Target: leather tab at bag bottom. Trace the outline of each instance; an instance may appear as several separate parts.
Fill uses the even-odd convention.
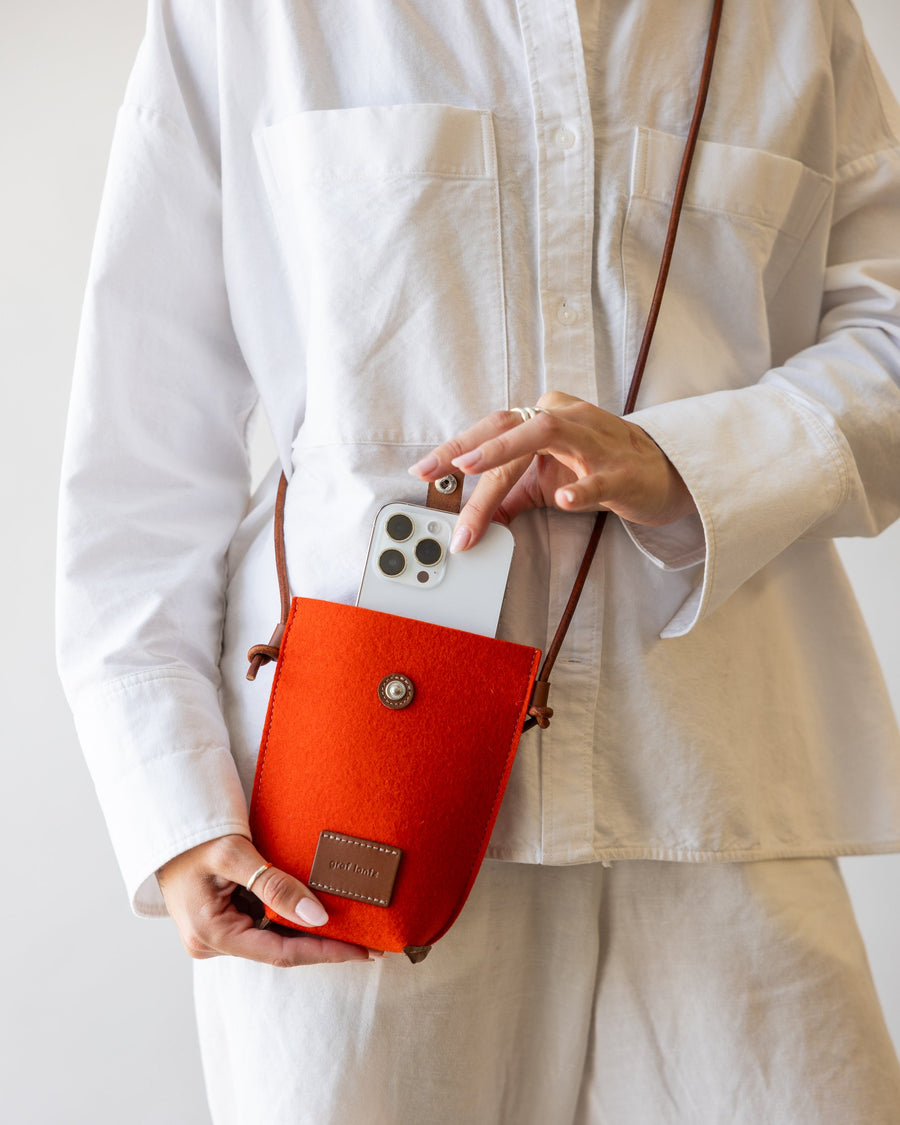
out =
[[[343,897],[385,907],[389,905],[402,853],[401,849],[374,841],[361,839],[330,831],[321,831],[309,881],[310,887]]]

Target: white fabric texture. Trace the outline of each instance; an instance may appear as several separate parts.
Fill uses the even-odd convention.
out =
[[[900,1071],[880,1011],[862,945],[836,861],[820,859],[705,865],[636,861],[566,868],[487,861],[458,923],[422,964],[412,967],[401,954],[370,963],[282,970],[230,958],[197,963],[194,971],[200,1035],[214,1125],[461,1125],[895,1125],[900,1097]]]
[[[256,403],[267,413],[290,482],[286,546],[293,593],[353,601],[375,511],[389,500],[423,498],[406,466],[481,414],[559,389],[620,412],[648,304],[705,41],[709,1],[604,3],[593,11],[591,108],[575,0],[484,0],[480,3],[150,0],[147,32],[118,117],[81,326],[62,489],[59,579],[60,668],[131,898],[141,914],[164,910],[152,871],[194,843],[247,828],[247,802],[271,672],[244,681],[246,648],[267,639],[279,614],[270,533],[276,469],[248,506],[247,421]],[[635,418],[673,459],[695,497],[700,515],[652,532],[611,521],[554,674],[552,728],[524,737],[489,854],[557,866],[625,856],[700,861],[887,851],[900,848],[900,739],[882,681],[831,537],[875,534],[899,513],[900,166],[893,106],[881,92],[853,8],[846,0],[727,4],[713,82],[663,311]],[[522,515],[500,636],[543,648],[556,625],[589,532],[590,517],[543,511]]]

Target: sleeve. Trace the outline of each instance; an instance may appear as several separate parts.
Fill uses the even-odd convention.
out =
[[[876,535],[900,515],[900,207],[900,150],[896,138],[897,107],[869,50],[851,4],[838,4],[833,52],[838,153],[833,214],[824,277],[822,312],[817,341],[749,386],[658,404],[630,415],[664,450],[693,494],[699,514],[664,528],[625,527],[639,549],[665,570],[702,564],[702,574],[692,593],[665,628],[662,637],[685,635],[747,580],[799,538]]]
[[[162,863],[196,844],[227,833],[249,834],[246,809],[218,699],[227,547],[246,508],[250,482],[245,428],[257,395],[232,331],[223,271],[217,125],[214,4],[150,0],[147,28],[116,123],[80,327],[61,481],[57,587],[58,659],[60,673],[132,903],[138,914],[165,912],[153,874]]]

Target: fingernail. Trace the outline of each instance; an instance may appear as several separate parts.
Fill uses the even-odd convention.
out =
[[[308,925],[316,927],[323,925],[328,921],[328,915],[324,908],[319,903],[312,899],[308,898],[302,898],[296,906],[295,911],[299,918]]]
[[[465,549],[468,545],[472,537],[472,531],[465,525],[457,527],[453,534],[450,545],[450,551],[452,555]]]
[[[483,455],[481,449],[476,449],[453,459],[451,463],[462,470],[467,471],[477,466],[483,460]]]
[[[426,475],[436,470],[439,464],[439,460],[436,454],[432,453],[421,459],[409,468],[408,472],[412,475]]]
[[[384,951],[373,949],[368,949],[369,959],[370,961],[379,960],[385,957],[387,955]]]
[[[564,501],[568,503],[574,503],[576,498],[574,492],[567,490],[563,490],[561,495]]]

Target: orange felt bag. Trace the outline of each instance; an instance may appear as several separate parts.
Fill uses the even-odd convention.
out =
[[[315,933],[420,959],[457,917],[478,872],[498,811],[528,707],[540,652],[528,647],[366,609],[294,597],[281,645],[256,772],[251,811],[253,842],[268,861],[302,879],[323,898],[330,920]],[[407,705],[399,705],[385,691],[393,683],[413,697]]]
[[[522,731],[536,724],[546,727],[553,712],[547,705],[549,676],[593,559],[607,512],[598,515],[564,614],[538,675],[538,649],[360,608],[289,595],[283,536],[286,479],[282,475],[276,506],[276,551],[282,616],[269,644],[250,649],[250,680],[263,662],[277,660],[252,797],[250,819],[255,846],[267,860],[313,887],[325,903],[330,919],[316,933],[372,948],[405,952],[411,961],[420,961],[459,915],[478,873],[500,805]],[[696,103],[677,183],[659,274],[624,410],[633,410],[659,312],[710,78],[723,0],[715,0]],[[260,924],[303,930],[302,925],[274,914],[241,888],[234,901],[257,916]],[[432,485],[428,503],[447,508],[447,502]]]

